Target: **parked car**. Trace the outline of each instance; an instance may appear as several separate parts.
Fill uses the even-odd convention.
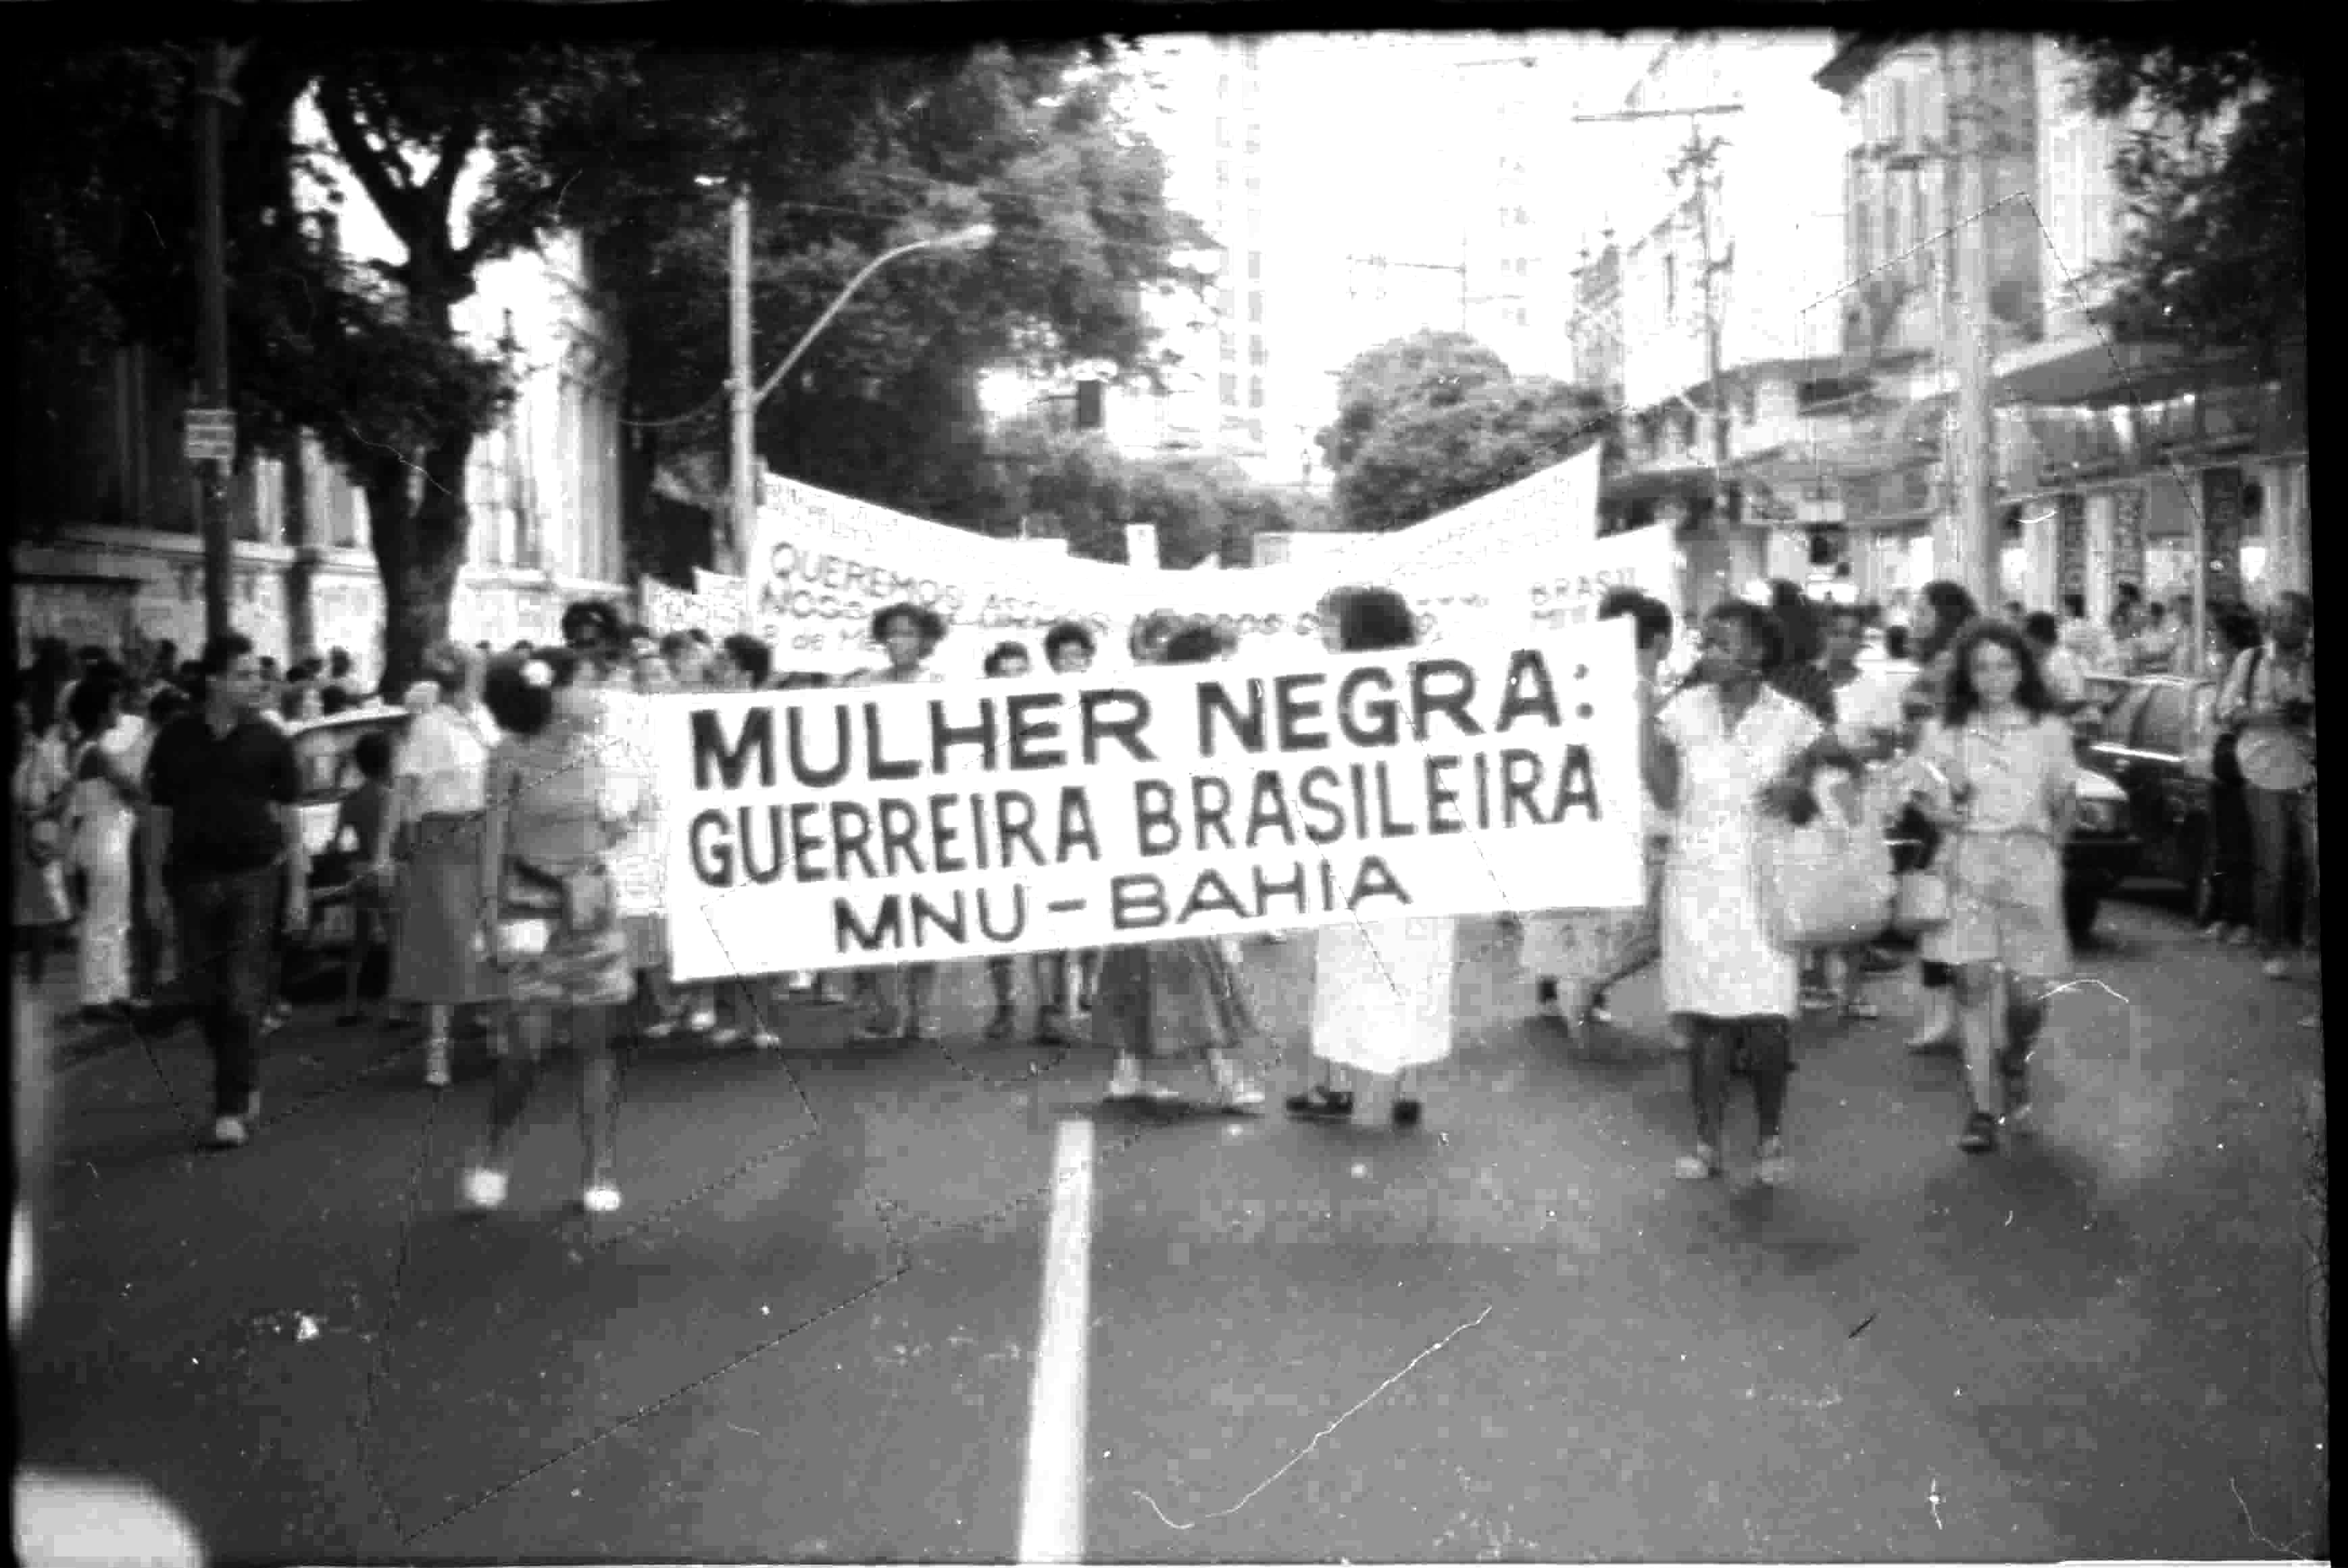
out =
[[[389,734],[396,746],[404,739],[411,715],[405,707],[374,706],[288,726],[304,786],[299,809],[304,841],[310,856],[314,946],[323,946],[347,937],[347,888],[355,868],[350,849],[335,842],[341,804],[361,780],[353,753],[361,737],[373,732]]]
[[[2098,732],[2081,740],[2081,764],[2108,774],[2125,790],[2130,816],[2143,848],[2137,874],[2178,885],[2199,901],[2209,875],[2212,825],[2210,762],[2216,736],[2217,681],[2203,676],[2147,675],[2095,680],[2090,690],[2105,705]]]
[[[2121,881],[2135,874],[2144,848],[2135,826],[2131,800],[2120,784],[2094,767],[2083,767],[2077,777],[2077,806],[2073,830],[2064,847],[2064,903],[2066,924],[2074,939],[2084,939],[2092,932],[2102,901]]]

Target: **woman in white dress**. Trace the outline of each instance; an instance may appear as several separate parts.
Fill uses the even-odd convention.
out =
[[[1664,1005],[1688,1040],[1696,1147],[1674,1164],[1684,1180],[1718,1175],[1731,1062],[1740,1057],[1754,1085],[1759,1125],[1756,1176],[1771,1185],[1786,1176],[1782,1121],[1797,996],[1797,953],[1774,940],[1763,908],[1756,852],[1766,816],[1798,811],[1811,749],[1826,732],[1813,713],[1770,686],[1766,677],[1783,650],[1775,619],[1756,606],[1735,600],[1717,606],[1703,622],[1704,655],[1696,680],[1647,717],[1644,772],[1659,806],[1676,815],[1662,895],[1662,977]]]
[[[139,782],[148,738],[144,721],[127,718],[122,710],[124,688],[118,671],[101,668],[77,684],[68,706],[75,732],[81,737],[74,760],[73,859],[86,878],[87,899],[78,953],[81,1017],[90,1023],[118,1016],[131,998],[129,954],[132,886],[132,838],[146,794]]]
[[[1448,1057],[1452,1049],[1456,925],[1450,918],[1406,918],[1324,926],[1318,930],[1312,1039],[1319,1081],[1284,1102],[1291,1113],[1312,1120],[1345,1120],[1354,1112],[1355,1075],[1366,1073],[1395,1081],[1391,1116],[1397,1126],[1416,1126],[1421,1119],[1418,1071]],[[1403,597],[1385,589],[1344,589],[1331,595],[1320,607],[1324,637],[1332,652],[1354,653],[1407,648],[1416,643],[1415,616]]]

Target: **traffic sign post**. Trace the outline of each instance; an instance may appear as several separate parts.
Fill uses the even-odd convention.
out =
[[[186,460],[194,464],[214,459],[226,465],[233,463],[236,446],[235,417],[232,410],[218,408],[190,408],[185,415],[183,446]]]

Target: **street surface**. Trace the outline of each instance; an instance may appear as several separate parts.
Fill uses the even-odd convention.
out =
[[[486,1121],[486,1061],[462,1052],[454,1090],[424,1090],[416,1035],[338,1029],[316,1008],[269,1043],[264,1117],[246,1151],[199,1154],[209,1070],[194,1034],[88,1055],[61,1073],[40,1306],[23,1339],[17,1381],[26,1463],[138,1477],[184,1509],[217,1557],[1001,1561],[1016,1553],[1056,1128],[1072,1118],[1094,1126],[1081,1519],[1091,1561],[1904,1560],[2328,1556],[2323,1409],[2308,1324],[2304,1106],[2322,1072],[2312,984],[2262,979],[2252,956],[2198,943],[2168,904],[2118,899],[2053,1016],[2037,1069],[2037,1128],[1988,1158],[1954,1150],[1964,1105],[1957,1061],[1905,1053],[1910,982],[1881,977],[1882,1023],[1803,1027],[1787,1119],[1793,1181],[1773,1193],[1752,1184],[1750,1093],[1731,1112],[1728,1179],[1691,1187],[1669,1175],[1688,1132],[1684,1068],[1663,1043],[1652,974],[1618,993],[1616,1024],[1585,1045],[1529,1019],[1508,936],[1478,921],[1463,937],[1457,1057],[1429,1080],[1425,1124],[1398,1133],[1372,1100],[1350,1129],[1292,1124],[1275,1105],[1303,1077],[1312,942],[1251,945],[1249,977],[1275,1040],[1272,1113],[1258,1120],[1100,1105],[1105,1052],[982,1042],[983,977],[953,981],[943,1047],[850,1044],[845,1009],[790,1007],[784,1050],[640,1048],[626,1063],[619,1214],[572,1215],[579,1154],[566,1074],[542,1092],[504,1214],[469,1222],[453,1206],[459,1162]]]

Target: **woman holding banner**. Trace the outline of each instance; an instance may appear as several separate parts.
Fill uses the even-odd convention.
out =
[[[913,963],[901,966],[891,978],[870,969],[858,971],[856,995],[865,1012],[859,1030],[865,1038],[934,1041],[941,1038],[935,1003],[939,967],[934,963]],[[944,621],[934,610],[905,601],[885,607],[872,616],[870,638],[886,651],[887,664],[850,674],[842,684],[857,687],[942,682],[944,678],[929,661],[948,631]],[[892,1005],[886,991],[894,989],[899,999]]]
[[[1395,1080],[1392,1119],[1398,1127],[1415,1127],[1422,1117],[1416,1081],[1419,1069],[1449,1057],[1453,1041],[1452,989],[1456,957],[1456,925],[1448,917],[1327,925],[1318,930],[1312,1041],[1321,1081],[1284,1102],[1292,1114],[1315,1120],[1347,1120],[1354,1111],[1353,1074],[1370,1073]],[[1418,641],[1415,618],[1407,601],[1389,589],[1341,589],[1324,600],[1319,610],[1327,646],[1335,654],[1409,649]]]
[[[1522,921],[1519,962],[1535,977],[1537,997],[1542,1015],[1573,1025],[1607,1020],[1606,990],[1654,960],[1658,951],[1656,912],[1667,831],[1651,799],[1643,801],[1648,816],[1644,839],[1648,853],[1648,903],[1639,909],[1551,911],[1528,917]],[[1636,627],[1637,661],[1643,688],[1652,692],[1672,644],[1673,611],[1659,600],[1633,589],[1614,589],[1600,603],[1598,620],[1630,618]]]
[[[1234,1060],[1234,1053],[1259,1032],[1240,977],[1220,941],[1196,937],[1103,949],[1097,979],[1093,1038],[1117,1052],[1107,1097],[1114,1100],[1174,1099],[1179,1091],[1144,1077],[1144,1061],[1201,1055],[1213,1079],[1220,1109],[1252,1112],[1265,1095]],[[1208,662],[1229,653],[1231,640],[1202,619],[1187,622],[1169,633],[1165,617],[1152,616],[1136,627],[1132,642],[1139,663],[1146,650],[1157,649],[1155,662],[1173,665]]]
[[[1694,1181],[1718,1175],[1731,1061],[1741,1054],[1754,1084],[1759,1126],[1756,1175],[1766,1185],[1786,1175],[1781,1121],[1790,1065],[1790,1026],[1797,1009],[1797,956],[1776,942],[1763,909],[1758,850],[1766,815],[1788,815],[1799,810],[1812,746],[1827,733],[1813,713],[1770,686],[1766,677],[1783,651],[1779,628],[1768,611],[1741,600],[1719,604],[1705,619],[1700,681],[1656,706],[1643,691],[1643,773],[1659,806],[1675,814],[1662,897],[1662,974],[1664,1006],[1689,1039],[1696,1143],[1674,1166],[1674,1174]]]

